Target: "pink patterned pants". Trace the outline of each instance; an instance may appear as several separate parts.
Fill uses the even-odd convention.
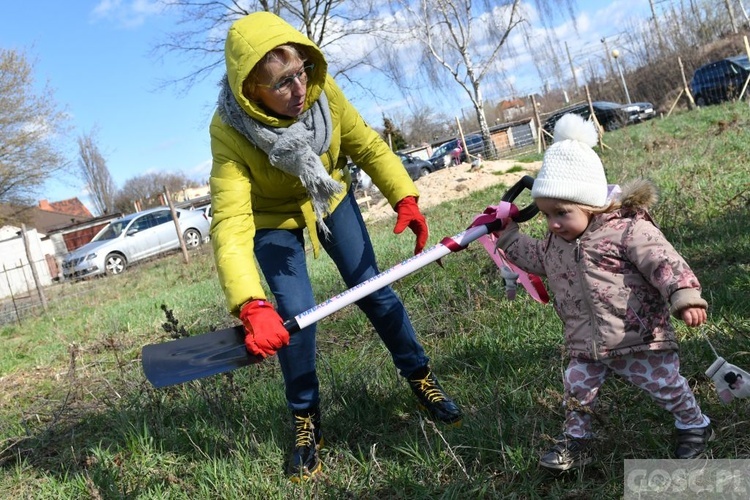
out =
[[[686,380],[679,372],[679,357],[677,351],[647,351],[624,356],[596,361],[572,358],[564,374],[565,400],[566,416],[564,432],[571,437],[582,438],[592,438],[592,413],[596,408],[596,402],[599,390],[608,376],[613,373],[649,393],[657,404],[673,414],[677,427],[682,429],[702,427],[709,423],[708,418],[703,415]]]

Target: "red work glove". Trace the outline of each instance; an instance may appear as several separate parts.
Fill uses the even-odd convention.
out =
[[[425,217],[420,211],[417,204],[416,198],[412,196],[407,196],[397,203],[395,207],[397,214],[397,221],[393,232],[396,234],[402,233],[407,226],[413,231],[416,236],[415,255],[419,253],[423,250],[427,240],[429,232]]]
[[[245,344],[247,349],[251,354],[265,358],[274,355],[278,349],[289,344],[290,338],[281,318],[270,303],[264,300],[252,300],[244,305],[239,316],[245,328]]]

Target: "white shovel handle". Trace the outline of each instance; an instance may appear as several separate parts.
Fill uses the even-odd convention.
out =
[[[335,296],[301,313],[284,323],[287,330],[292,333],[304,328],[330,315],[362,298],[443,257],[454,251],[442,242],[426,250]],[[489,232],[487,225],[479,225],[449,238],[457,246],[463,248],[473,241]]]
[[[285,327],[289,333],[294,333],[322,319],[372,293],[433,262],[450,253],[464,249],[470,243],[492,231],[501,229],[502,224],[498,219],[485,223],[479,223],[452,237],[443,239],[442,242],[345,291],[311,308],[284,322]],[[524,176],[502,196],[502,201],[511,202],[525,189],[532,189],[534,179],[529,176]],[[536,205],[531,203],[512,218],[519,222],[528,220],[538,212]]]

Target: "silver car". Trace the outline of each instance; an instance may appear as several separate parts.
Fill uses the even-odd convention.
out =
[[[79,278],[103,274],[114,275],[122,273],[128,265],[163,252],[180,248],[179,239],[170,209],[166,207],[160,207],[128,215],[112,221],[95,236],[92,241],[68,254],[64,259],[62,266],[64,279]],[[193,210],[175,209],[185,244],[188,249],[196,248],[208,239],[210,224],[203,211]]]

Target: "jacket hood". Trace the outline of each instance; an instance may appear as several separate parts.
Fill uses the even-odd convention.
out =
[[[620,201],[622,208],[633,210],[647,210],[653,207],[658,202],[658,194],[655,186],[650,181],[643,179],[637,179],[622,186],[622,193],[620,197]]]
[[[613,210],[598,215],[594,217],[585,232],[593,231],[604,225],[611,221],[624,218],[644,219],[656,225],[648,210],[657,204],[658,199],[657,190],[653,183],[643,178],[628,182],[622,186],[618,201],[615,205]],[[548,235],[552,236],[551,231]]]
[[[308,81],[305,110],[319,97],[323,89],[327,71],[327,64],[321,51],[313,42],[281,18],[269,12],[256,12],[240,19],[233,23],[228,32],[225,44],[225,57],[228,82],[235,99],[249,116],[256,120],[274,127],[285,127],[294,122],[294,118],[285,119],[269,115],[262,107],[246,98],[242,93],[242,84],[253,67],[270,51],[280,45],[292,43],[306,47],[309,62],[314,63],[315,67]]]

